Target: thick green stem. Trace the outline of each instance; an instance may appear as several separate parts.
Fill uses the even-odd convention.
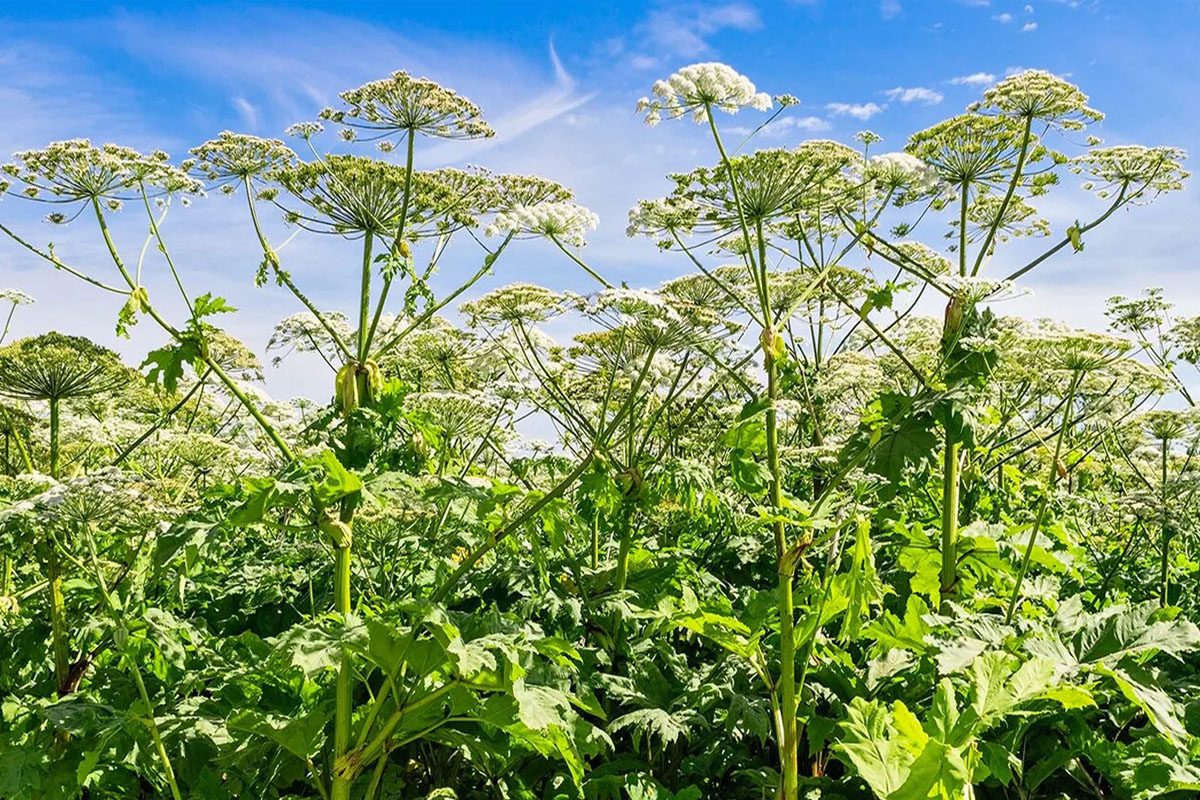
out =
[[[49,403],[49,425],[50,477],[59,479],[59,464],[60,402],[58,398],[50,398]]]
[[[341,664],[337,680],[334,734],[334,761],[343,757],[350,749],[351,723],[353,708],[353,665],[349,657],[345,656]],[[351,573],[351,549],[347,546],[335,548],[335,609],[346,620],[351,610],[351,595],[350,591]],[[331,800],[349,800],[351,780],[335,773],[332,784]]]
[[[70,659],[61,563],[56,549],[56,545],[52,540],[48,542],[47,571],[51,624],[51,632],[56,688],[59,697],[63,697],[70,693]]]
[[[1160,605],[1164,607],[1169,604],[1169,589],[1170,585],[1169,566],[1169,551],[1171,538],[1168,517],[1168,474],[1169,440],[1164,437],[1162,441],[1161,452],[1160,498],[1161,508],[1160,528],[1161,544],[1160,571],[1160,584],[1161,588]]]
[[[795,676],[795,644],[793,582],[796,565],[794,557],[789,553],[786,532],[782,520],[777,520],[773,525],[778,567],[778,592],[777,603],[780,616],[780,652],[779,703],[782,720],[782,739],[780,747],[783,800],[795,800],[798,796],[797,702]],[[782,488],[776,405],[779,393],[776,360],[769,351],[764,359],[768,382],[768,403],[766,415],[767,456],[771,479],[769,490],[770,506],[777,511],[782,508]]]
[[[364,235],[360,290],[360,304],[358,334],[358,359],[361,363],[367,360],[368,335],[370,320],[370,289],[372,265],[371,261],[373,240],[373,234],[368,230]]]
[[[950,433],[946,430],[946,440],[943,462],[943,499],[941,541],[941,572],[940,601],[941,611],[945,613],[951,600],[957,592],[957,556],[959,489],[959,445],[951,439]]]
[[[594,513],[591,522],[590,538],[591,538],[590,546],[591,554],[591,568],[594,570],[598,569],[599,561],[599,517],[598,513]]]
[[[182,800],[182,796],[156,721],[152,704],[137,662],[128,656],[125,644],[127,640],[123,622],[119,617],[120,612],[111,595],[100,564],[90,530],[84,530],[84,538],[99,588],[107,609],[121,628],[121,632],[114,637],[122,659],[128,666],[137,686],[140,698],[145,706],[147,717],[145,721],[151,733],[159,760],[167,780],[173,800]]]
[[[401,253],[411,197],[415,141],[415,134],[413,130],[409,130],[407,134],[404,197],[392,248],[394,256]],[[368,329],[366,340],[368,350],[373,340],[387,300],[393,280],[393,274],[390,270],[385,276],[376,308]]]
[[[57,694],[61,697],[70,692],[70,660],[62,572],[55,542],[51,538],[47,543],[47,574],[50,609],[52,646]],[[57,479],[59,475],[59,398],[51,398],[49,402],[50,412],[50,476]]]

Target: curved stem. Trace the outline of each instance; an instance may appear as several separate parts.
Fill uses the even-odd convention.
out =
[[[317,320],[329,335],[331,339],[347,360],[352,358],[350,351],[337,333],[311,300],[296,286],[287,272],[282,268],[277,254],[267,241],[258,219],[252,186],[247,178],[244,183],[253,225],[265,259],[278,280],[289,289]]]
[[[550,234],[549,239],[566,255],[592,277],[599,282],[606,288],[614,288],[612,284],[596,272],[576,255],[566,248],[556,236]]]

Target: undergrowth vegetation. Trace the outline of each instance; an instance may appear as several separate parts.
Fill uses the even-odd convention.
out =
[[[480,108],[454,91],[401,72],[350,91],[283,141],[225,132],[182,159],[75,139],[16,154],[0,175],[6,203],[47,202],[50,222],[91,231],[94,246],[67,253],[0,218],[9,246],[118,307],[116,334],[154,325],[165,341],[135,370],[102,344],[52,331],[0,347],[4,476],[0,481],[0,798],[188,798],[721,800],[1180,798],[1200,794],[1200,643],[1197,556],[1200,414],[1193,408],[1200,318],[1177,314],[1160,290],[1110,300],[1106,333],[1001,314],[1029,272],[1091,255],[1089,236],[1100,224],[1138,235],[1138,207],[1184,188],[1184,153],[1168,146],[1104,145],[1090,130],[1102,117],[1078,88],[1046,72],[1022,71],[989,88],[965,112],[912,135],[901,152],[882,152],[875,133],[760,150],[721,124],[735,111],[763,130],[798,102],[765,94],[725,64],[694,64],[658,82],[636,106],[649,124],[700,124],[711,140],[711,157],[629,211],[628,235],[652,239],[679,276],[651,290],[614,282],[583,246],[600,220],[554,180],[471,168],[414,169],[415,152],[435,141],[493,136]],[[207,255],[170,247],[190,201],[239,203],[259,249],[256,283],[295,311],[277,324],[267,351],[328,366],[328,396],[312,401],[272,401],[257,354],[219,327],[235,308],[189,282],[187,265]],[[316,305],[288,264],[319,233],[335,240],[359,293],[352,308]],[[529,238],[547,240],[595,288],[582,294],[519,282],[481,293],[485,277],[520,278],[514,255]],[[1094,213],[1060,230],[1037,212],[1043,197],[1074,192]],[[169,274],[174,298],[159,302],[142,277]],[[0,296],[9,318],[32,299],[13,289]],[[430,286],[437,271],[459,282],[440,296]],[[532,425],[555,433],[551,443],[525,438]]]

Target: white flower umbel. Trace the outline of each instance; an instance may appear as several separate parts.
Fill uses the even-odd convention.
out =
[[[747,107],[762,111],[770,109],[773,102],[768,94],[759,92],[751,81],[727,65],[715,62],[705,62],[684,67],[664,80],[657,81],[652,88],[652,97],[643,97],[638,101],[637,110],[646,114],[645,120],[648,125],[655,125],[665,116],[669,119],[677,119],[690,114],[697,123],[708,122],[708,109],[712,106],[728,113],[736,113],[739,109]]]
[[[545,202],[530,206],[520,206],[497,214],[490,225],[485,230],[485,236],[513,233],[519,236],[546,237],[562,243],[582,246],[586,244],[586,233],[598,227],[599,217],[586,208],[570,201],[558,202]]]
[[[894,152],[871,157],[866,166],[866,178],[886,189],[905,190],[915,194],[922,194],[936,190],[940,182],[936,172],[930,167],[918,158],[908,153]]]
[[[472,324],[498,325],[508,323],[534,323],[544,321],[563,312],[564,308],[564,296],[549,289],[528,283],[515,283],[492,291],[475,300],[462,303],[459,308]]]

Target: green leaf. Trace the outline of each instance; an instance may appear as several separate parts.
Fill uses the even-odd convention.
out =
[[[318,503],[323,507],[327,507],[344,498],[361,491],[363,483],[359,477],[345,468],[331,450],[325,450],[320,456],[309,463],[319,469],[320,481],[313,483],[313,494]]]
[[[234,307],[230,306],[224,298],[220,297],[215,297],[210,293],[206,293],[195,298],[193,302],[192,314],[195,319],[200,319],[222,313],[231,313],[237,310]]]
[[[903,745],[886,709],[876,703],[855,696],[847,709],[847,716],[840,726],[841,737],[835,749],[850,760],[861,778],[868,784],[878,797],[889,798],[905,781],[913,756]]]

